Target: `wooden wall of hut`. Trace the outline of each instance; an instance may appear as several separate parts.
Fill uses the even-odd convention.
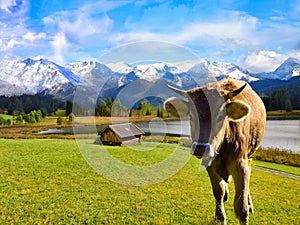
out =
[[[106,131],[102,133],[100,138],[102,143],[104,144],[113,145],[119,145],[123,144],[121,142],[113,131],[109,129],[106,130]]]

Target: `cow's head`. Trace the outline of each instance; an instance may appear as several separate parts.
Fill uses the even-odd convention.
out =
[[[195,88],[187,91],[180,90],[170,86],[168,87],[183,97],[183,98],[172,97],[164,102],[164,107],[167,112],[175,116],[179,116],[181,118],[186,118],[188,115],[190,119],[191,134],[192,140],[191,153],[199,158],[202,158],[202,165],[209,166],[216,155],[220,147],[223,142],[226,129],[226,124],[230,121],[238,122],[246,118],[250,112],[250,106],[241,100],[232,100],[232,98],[239,94],[246,86],[246,84],[236,90],[226,93],[224,93],[216,88],[212,88],[207,86]]]

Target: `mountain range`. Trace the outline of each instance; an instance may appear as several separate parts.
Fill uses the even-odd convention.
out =
[[[113,66],[104,64],[96,61],[87,61],[68,64],[64,66],[60,66],[54,62],[43,59],[36,60],[28,59],[20,61],[16,60],[12,61],[0,61],[0,96],[13,96],[43,94],[53,95],[58,98],[65,99],[70,99],[77,88],[88,89],[92,89],[96,91],[101,92],[101,96],[117,97],[121,90],[126,90],[130,87],[130,96],[135,95],[135,91],[140,90],[144,96],[156,95],[161,91],[162,85],[157,83],[170,84],[180,88],[187,89],[227,77],[244,80],[250,83],[257,92],[264,93],[272,91],[266,87],[281,87],[285,85],[289,85],[292,78],[300,78],[300,60],[293,58],[289,58],[284,62],[273,72],[251,73],[234,64],[229,63],[213,62],[203,59],[196,62],[187,68],[177,64],[159,63],[132,65],[121,62]],[[138,95],[136,98],[143,97]]]

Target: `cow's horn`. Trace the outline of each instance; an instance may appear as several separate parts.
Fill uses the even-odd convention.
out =
[[[225,100],[227,100],[234,97],[240,93],[242,90],[243,92],[244,87],[245,88],[247,84],[246,82],[243,86],[236,90],[230,92],[224,96]]]
[[[187,97],[188,97],[188,95],[187,91],[181,90],[169,85],[167,85],[169,89],[173,90],[173,91],[182,96]]]

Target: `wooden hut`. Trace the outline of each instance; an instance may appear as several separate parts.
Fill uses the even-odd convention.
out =
[[[107,126],[106,128],[99,132],[100,137],[100,141],[105,145],[120,145],[125,144],[123,145],[135,144],[139,144],[140,142],[141,135],[145,134],[142,130],[133,123],[127,123],[125,124],[115,124]]]

